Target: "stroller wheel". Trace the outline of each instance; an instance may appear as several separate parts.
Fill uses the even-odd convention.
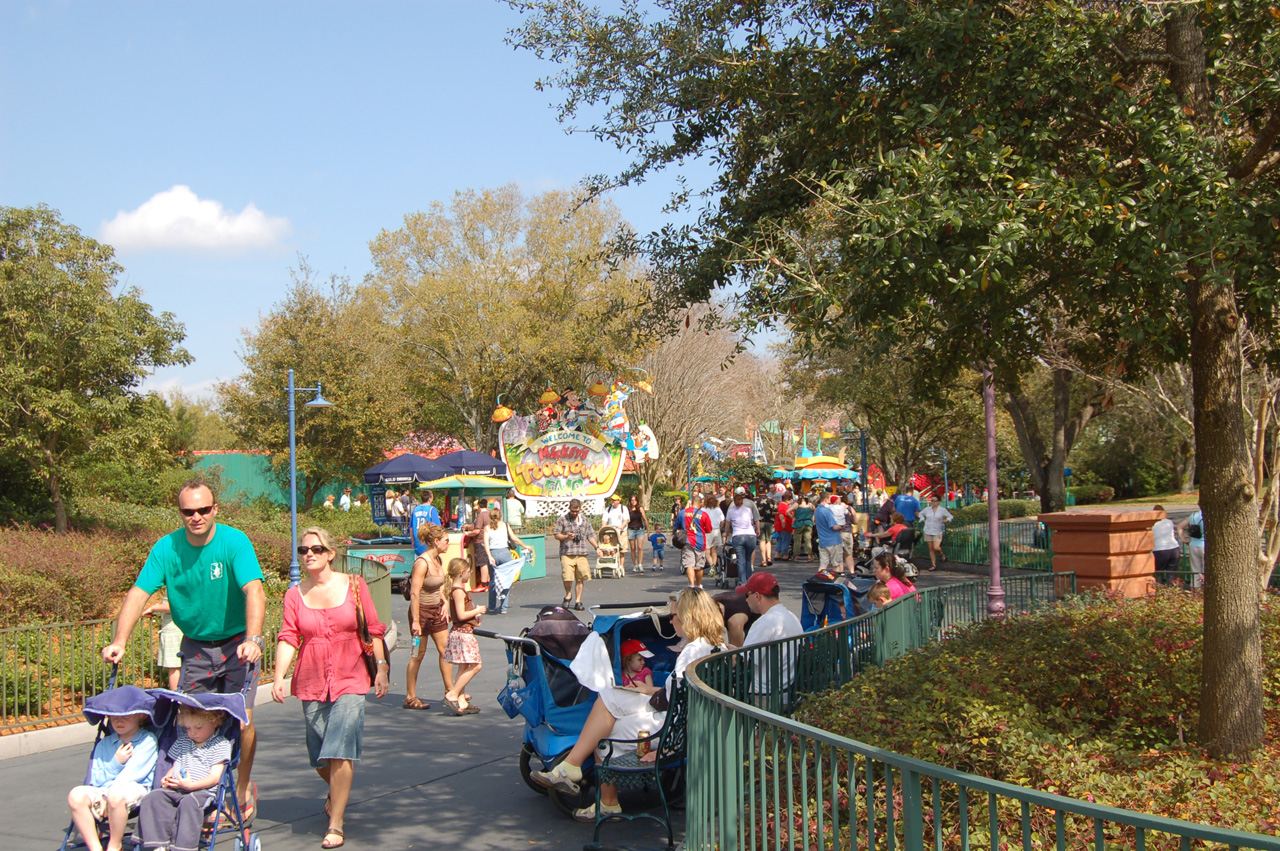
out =
[[[537,782],[531,777],[535,755],[532,746],[526,743],[522,748],[519,760],[519,768],[522,779],[528,787],[542,795],[547,795],[550,790]]]

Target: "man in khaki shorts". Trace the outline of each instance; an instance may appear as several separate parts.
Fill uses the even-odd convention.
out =
[[[567,608],[571,606],[575,611],[584,611],[582,597],[585,584],[590,578],[589,553],[594,549],[599,556],[599,547],[595,532],[586,516],[581,513],[581,501],[575,498],[570,501],[568,513],[557,520],[552,533],[560,545],[560,558],[562,578],[564,584],[565,596],[562,604]]]

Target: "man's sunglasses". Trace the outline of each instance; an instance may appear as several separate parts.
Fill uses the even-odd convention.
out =
[[[300,556],[304,556],[309,552],[313,554],[318,555],[328,552],[328,548],[322,545],[311,545],[310,547],[303,545],[297,547],[297,554]]]
[[[213,510],[214,505],[201,507],[188,509],[189,508],[180,508],[180,513],[185,517],[189,518],[197,514],[201,516],[206,516]]]

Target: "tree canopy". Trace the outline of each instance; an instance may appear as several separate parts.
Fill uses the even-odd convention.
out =
[[[1255,743],[1262,733],[1261,651],[1255,578],[1259,534],[1251,445],[1241,404],[1241,326],[1270,327],[1279,290],[1280,36],[1273,6],[1260,0],[1193,2],[986,0],[658,2],[653,18],[635,4],[609,16],[576,0],[534,0],[513,4],[532,12],[512,41],[565,64],[551,83],[564,89],[562,116],[571,121],[583,108],[604,109],[590,130],[636,155],[616,182],[630,182],[694,156],[710,157],[719,173],[696,224],[658,234],[650,241],[670,298],[701,301],[718,288],[742,284],[748,323],[783,321],[832,340],[883,327],[912,342],[912,357],[935,376],[983,363],[1008,370],[1040,354],[1051,322],[1089,328],[1127,376],[1137,377],[1146,363],[1192,355],[1196,440],[1207,532],[1206,644],[1200,736],[1213,751],[1229,751]]]
[[[58,533],[68,529],[64,487],[69,467],[102,436],[132,429],[135,439],[123,444],[136,448],[157,438],[155,434],[139,435],[137,427],[150,407],[137,388],[154,367],[190,363],[191,357],[181,346],[183,326],[169,313],[154,314],[133,288],[117,293],[117,279],[123,269],[114,261],[112,248],[82,235],[75,226],[64,223],[56,211],[43,206],[31,208],[0,207],[0,387],[0,447],[26,464],[48,490]]]
[[[497,446],[497,425],[490,421],[499,394],[505,394],[504,403],[519,411],[532,411],[547,385],[581,386],[585,377],[597,370],[607,374],[635,363],[645,351],[635,330],[636,305],[648,299],[648,285],[640,266],[618,255],[615,243],[628,232],[614,205],[569,192],[547,192],[526,199],[515,186],[457,193],[448,205],[436,201],[426,211],[405,215],[402,228],[380,233],[370,244],[375,270],[367,280],[387,306],[385,320],[392,328],[414,380],[413,394],[436,402],[458,421],[457,434],[481,452]]]

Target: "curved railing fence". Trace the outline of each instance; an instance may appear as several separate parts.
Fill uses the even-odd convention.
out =
[[[971,847],[1003,851],[1020,844],[1023,849],[1112,848],[1191,850],[1191,846],[1280,850],[1280,838],[1216,828],[1109,807],[971,775],[873,747],[791,720],[797,697],[845,684],[866,666],[880,664],[945,636],[946,630],[985,619],[986,582],[969,582],[919,591],[875,612],[791,639],[715,655],[697,663],[689,675],[689,748],[685,849],[731,851],[832,849],[970,851]],[[1075,589],[1073,574],[1048,574],[1004,579],[1008,612],[1019,613],[1050,604]]]

